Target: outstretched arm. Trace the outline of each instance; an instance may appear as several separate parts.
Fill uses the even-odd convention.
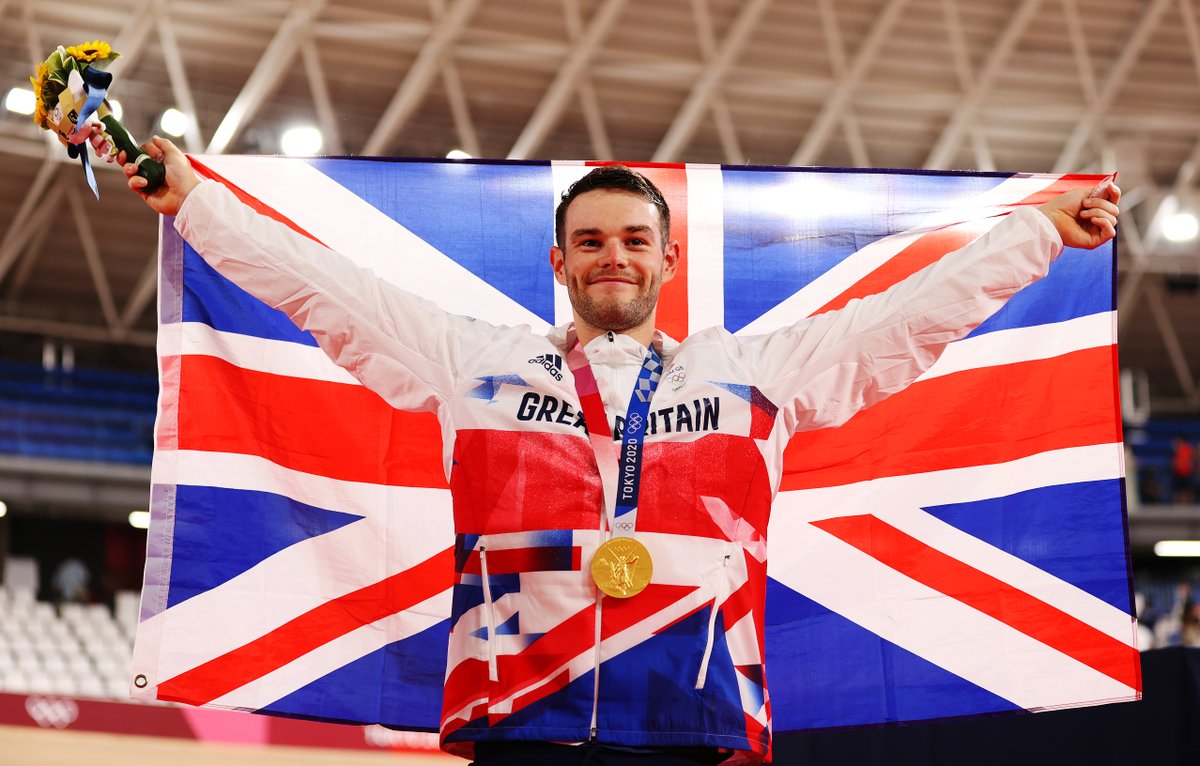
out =
[[[122,165],[129,185],[157,213],[175,216],[175,228],[214,269],[259,300],[286,313],[297,326],[310,332],[328,356],[399,410],[434,410],[456,390],[460,362],[488,339],[489,326],[447,313],[435,305],[402,290],[319,243],[249,208],[220,183],[199,180],[186,156],[172,142],[157,137],[144,147],[150,156],[161,161],[166,169],[166,181],[150,195],[144,191],[145,180],[137,175],[134,163]]]
[[[1066,247],[1093,249],[1107,242],[1115,237],[1121,189],[1109,180],[1096,190],[1079,189],[1065,192],[1037,208],[1051,220]]]
[[[126,162],[126,154],[123,150],[112,156],[108,152],[109,148],[102,132],[104,126],[93,124],[84,128],[91,131],[87,139],[93,146],[98,157],[110,163],[115,161],[121,165],[130,189],[139,194],[155,212],[165,215],[176,215],[183,202],[200,181],[183,152],[169,140],[156,136],[141,147],[147,155],[163,164],[166,171],[165,182],[151,194],[144,192],[148,180],[137,175],[138,167],[135,163]]]
[[[1042,278],[1064,246],[1092,248],[1110,240],[1114,234],[1120,190],[1114,185],[1092,198],[1086,189],[1065,193],[1036,209],[1020,208],[975,241],[878,294],[853,300],[842,309],[815,316],[763,336],[738,341],[747,367],[766,396],[786,414],[789,430],[807,430],[839,425],[859,411],[907,387],[936,362],[947,346],[970,332],[999,309],[1018,291]]]

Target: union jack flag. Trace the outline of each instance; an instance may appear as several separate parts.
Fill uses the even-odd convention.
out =
[[[792,441],[771,520],[766,645],[776,730],[860,725],[1136,699],[1141,687],[1125,540],[1122,445],[1117,397],[1113,252],[1064,252],[1049,274],[948,351],[918,382],[839,427],[798,434]],[[147,567],[134,661],[134,697],[436,731],[441,707],[454,566],[454,536],[438,423],[431,414],[397,412],[328,359],[308,334],[215,272],[163,221],[159,352],[162,381]],[[665,192],[684,253],[679,275],[661,293],[659,327],[674,338],[715,324],[746,335],[765,332],[887,288],[987,230],[1015,206],[1038,203],[1066,189],[1095,186],[1100,177],[694,166],[639,166]],[[584,163],[425,162],[208,156],[192,158],[200,171],[230,186],[246,203],[452,312],[541,331],[570,319],[570,306],[545,263],[558,193],[589,169]]]

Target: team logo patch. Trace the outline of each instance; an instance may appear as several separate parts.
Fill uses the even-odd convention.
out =
[[[663,376],[663,381],[672,388],[669,389],[675,393],[682,388],[686,381],[686,372],[684,366],[680,364],[676,364],[669,369]]]

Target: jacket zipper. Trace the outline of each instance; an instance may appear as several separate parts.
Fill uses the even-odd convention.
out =
[[[725,597],[725,593],[728,579],[724,571],[722,571],[714,596],[713,603],[708,624],[707,640],[695,687],[698,691],[705,686],[710,660],[715,638],[715,625],[719,610]],[[727,553],[724,558],[722,568],[727,567],[731,554]]]
[[[485,617],[487,629],[488,664],[488,677],[490,682],[498,682],[498,675],[496,653],[494,642],[496,638],[495,633],[496,628],[495,621],[494,607],[492,598],[486,558],[486,547],[481,545],[479,549],[479,555],[485,605]]]
[[[590,725],[589,743],[594,743],[597,737],[598,729],[598,706],[601,657],[601,638],[602,594],[597,592],[595,605],[594,630],[594,667],[593,702]],[[607,512],[603,508],[600,515],[599,536],[603,543],[607,537]]]

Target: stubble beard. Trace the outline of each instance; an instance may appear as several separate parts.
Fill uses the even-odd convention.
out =
[[[640,285],[637,295],[630,299],[621,299],[615,296],[599,299],[594,298],[582,289],[577,280],[571,280],[568,285],[568,295],[574,309],[583,320],[596,329],[608,331],[623,332],[639,326],[648,319],[656,307],[661,283],[661,275],[655,274],[648,284]]]

